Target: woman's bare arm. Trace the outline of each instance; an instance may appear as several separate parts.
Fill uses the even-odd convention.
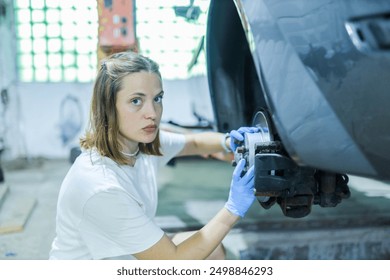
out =
[[[204,259],[208,257],[222,241],[235,224],[239,219],[239,216],[234,215],[225,208],[223,208],[218,212],[216,216],[207,223],[203,228],[178,245],[175,245],[167,235],[165,235],[154,245],[150,248],[134,255],[138,259],[160,260],[167,259],[190,259],[195,260]]]
[[[221,152],[225,152],[225,151],[221,144],[222,141],[225,141],[225,144],[228,148],[230,145],[230,136],[225,140],[225,134],[216,132],[202,132],[204,133],[185,134],[186,141],[183,149],[178,156],[196,155],[211,154]]]

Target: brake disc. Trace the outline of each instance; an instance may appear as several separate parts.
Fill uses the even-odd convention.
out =
[[[259,129],[259,133],[245,133],[245,146],[248,150],[248,166],[250,167],[254,164],[254,160],[256,152],[256,144],[258,144],[273,141],[273,136],[271,132],[270,123],[266,114],[262,111],[258,111],[255,115],[252,122],[252,126]]]
[[[268,142],[273,141],[273,135],[270,126],[270,122],[265,112],[259,110],[255,115],[252,122],[252,126],[258,128],[260,132],[252,133],[244,133],[244,137],[243,146],[239,147],[235,152],[234,156],[234,160],[236,163],[243,158],[246,160],[246,166],[245,171],[251,167],[254,163],[254,159],[256,154],[256,150],[257,144],[265,143]]]

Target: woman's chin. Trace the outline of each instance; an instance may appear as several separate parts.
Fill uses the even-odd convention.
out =
[[[142,136],[142,141],[138,141],[145,144],[147,144],[152,143],[156,138],[157,134],[158,133],[152,133],[154,134],[146,135],[143,137]]]

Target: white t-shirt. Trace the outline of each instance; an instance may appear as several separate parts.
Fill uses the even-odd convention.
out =
[[[162,156],[138,155],[135,166],[119,165],[110,159],[99,155],[96,151],[87,150],[82,152],[70,169],[61,186],[57,206],[56,229],[56,236],[52,244],[50,259],[96,259],[113,258],[132,254],[143,251],[149,248],[161,239],[164,233],[154,222],[157,207],[158,191],[156,179],[159,167],[163,166],[183,149],[185,142],[183,135],[160,131],[160,139]]]

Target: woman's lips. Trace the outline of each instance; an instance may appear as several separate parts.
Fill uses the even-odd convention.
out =
[[[157,127],[156,125],[149,125],[151,126],[147,126],[143,128],[144,131],[150,133],[152,133],[156,131]]]

